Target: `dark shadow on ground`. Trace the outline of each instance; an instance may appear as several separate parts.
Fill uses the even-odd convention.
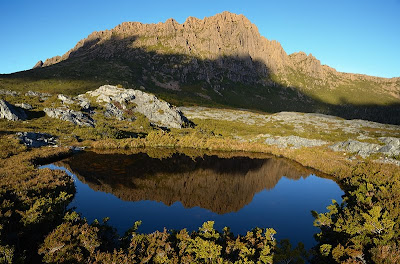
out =
[[[36,119],[43,117],[46,115],[44,111],[39,111],[25,110],[26,113],[29,120]]]

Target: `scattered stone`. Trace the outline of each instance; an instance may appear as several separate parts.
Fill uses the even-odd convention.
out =
[[[29,110],[33,109],[32,105],[31,105],[27,103],[18,103],[20,104],[16,104],[14,105],[20,108],[27,110]]]
[[[24,120],[27,118],[26,114],[23,109],[18,108],[9,103],[5,101],[0,99],[0,118],[3,118],[14,121],[20,120]]]
[[[270,115],[266,114],[253,113],[248,111],[236,110],[220,109],[201,107],[181,107],[181,109],[187,117],[192,119],[196,118],[201,119],[213,119],[240,122],[245,124],[252,125],[263,126],[272,122],[276,124],[278,122],[293,126],[298,132],[306,131],[307,128],[311,128],[314,130],[330,132],[330,131],[339,130],[349,134],[363,134],[360,139],[369,136],[366,128],[372,128],[383,135],[388,131],[400,131],[399,126],[394,125],[382,124],[374,122],[362,120],[347,120],[332,116],[322,114],[310,113],[282,112]]]
[[[327,144],[328,144],[328,142],[321,140],[303,138],[296,136],[288,136],[282,137],[278,136],[276,137],[272,138],[267,138],[265,141],[266,144],[273,145],[277,145],[279,149],[280,148],[286,148],[289,146],[293,149],[297,149],[303,147],[312,147],[321,146]]]
[[[399,145],[400,147],[400,138],[390,137],[380,137],[379,140],[383,143],[393,145],[398,147]]]
[[[78,152],[83,151],[86,147],[85,146],[81,147],[75,146],[69,146],[69,149],[73,151],[74,152]]]
[[[122,109],[127,109],[130,104],[132,111],[141,113],[147,117],[152,122],[168,128],[181,128],[186,125],[188,121],[179,109],[166,102],[159,99],[155,96],[138,90],[119,88],[115,86],[105,85],[98,88],[97,90],[88,92],[86,94],[92,97],[96,97],[96,101],[100,103],[111,103],[118,102],[121,106]]]
[[[58,94],[58,99],[62,101],[63,104],[73,104],[76,102],[70,97],[62,94]]]
[[[362,142],[354,140],[349,140],[345,141],[336,143],[328,148],[332,149],[334,151],[343,151],[357,154],[364,158],[368,157],[369,155],[373,153],[377,153],[381,146],[377,144]]]
[[[400,154],[400,138],[390,137],[380,137],[379,140],[386,145],[379,150],[379,151],[384,154],[388,156],[399,156]]]
[[[15,91],[9,90],[0,89],[0,95],[4,95],[15,96],[19,95],[20,93]]]
[[[75,96],[75,101],[76,99],[77,103],[81,108],[81,109],[85,110],[89,110],[91,107],[90,101],[85,98],[82,96],[77,96],[76,98]]]
[[[50,96],[51,98],[51,94],[47,93],[44,93],[32,91],[29,90],[29,91],[25,93],[25,96],[34,97],[39,97],[41,101],[42,100],[45,100],[49,98]]]
[[[339,142],[329,147],[335,151],[344,151],[357,154],[364,158],[365,158],[372,154],[377,153],[383,154],[390,157],[396,156],[400,155],[400,139],[392,137],[380,137],[380,141],[385,144],[384,146],[377,144],[361,142],[354,140],[348,140],[343,142]]]
[[[89,100],[82,95],[80,95],[76,97],[73,98],[62,94],[59,94],[58,97],[59,101],[60,99],[64,105],[68,105],[75,104],[81,107],[82,110],[89,110],[91,106]]]
[[[114,105],[115,104],[110,103],[106,103],[105,107],[106,109],[105,113],[104,111],[104,116],[110,118],[117,118],[115,119],[122,121],[120,120],[125,120],[124,114],[125,113]]]
[[[73,122],[71,123],[81,126],[95,127],[95,122],[90,116],[79,111],[75,111],[67,108],[45,108],[44,111],[49,117],[55,118],[66,121]]]
[[[26,132],[18,132],[17,135],[22,143],[29,147],[36,148],[49,145],[56,146],[57,144],[57,139],[56,137],[49,134],[44,133]]]

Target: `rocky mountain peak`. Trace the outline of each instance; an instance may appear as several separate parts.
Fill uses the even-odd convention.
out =
[[[112,53],[117,44],[121,56],[123,49],[134,48],[155,49],[152,47],[159,47],[154,51],[162,53],[165,50],[179,54],[184,54],[203,59],[216,59],[224,56],[239,57],[244,58],[250,63],[253,61],[259,61],[265,63],[273,71],[283,67],[287,62],[286,54],[280,44],[275,41],[270,41],[261,36],[256,26],[249,21],[245,16],[232,13],[226,11],[214,16],[201,19],[190,17],[182,24],[171,18],[164,23],[150,24],[144,24],[136,22],[125,22],[110,30],[95,32],[89,35],[86,39],[79,41],[75,47],[62,56],[57,56],[45,61],[43,66],[48,66],[70,58],[71,55],[80,54],[84,51],[84,47],[88,48],[90,42],[90,50],[98,50],[101,45],[101,52],[91,55],[99,57],[106,57],[105,53]],[[119,39],[122,43],[110,43],[110,39]],[[108,56],[113,57],[115,53]]]
[[[39,60],[34,66],[32,69],[39,68],[41,68],[43,65],[43,61],[41,60]]]
[[[306,53],[301,51],[301,52],[294,53],[289,55],[291,61],[295,67],[308,74],[308,75],[322,77],[324,69],[322,66],[320,61],[314,57],[311,53],[307,55]]]
[[[195,84],[204,89],[210,89],[219,96],[223,96],[221,90],[231,88],[233,83],[261,87],[277,87],[281,85],[308,91],[315,89],[333,90],[338,87],[348,87],[352,88],[360,86],[380,86],[382,91],[393,97],[399,98],[399,83],[397,78],[388,79],[356,74],[341,73],[326,65],[321,65],[320,61],[311,54],[299,52],[288,55],[278,41],[268,39],[260,35],[257,26],[253,24],[244,16],[225,11],[219,14],[201,19],[189,16],[182,25],[172,18],[156,24],[145,24],[138,22],[124,22],[110,30],[94,32],[85,39],[78,42],[75,47],[63,55],[48,59],[42,64],[42,68],[64,61],[71,61],[79,68],[81,64],[93,62],[105,64],[116,72],[122,81],[133,82],[139,86],[154,86],[175,91],[180,91],[182,86]],[[95,70],[84,68],[73,72],[88,71],[97,78],[99,74],[92,74]],[[210,95],[204,96],[201,91],[194,91],[196,95],[209,100]]]

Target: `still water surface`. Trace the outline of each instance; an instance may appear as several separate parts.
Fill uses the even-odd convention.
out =
[[[42,167],[65,170],[74,179],[77,192],[70,206],[74,208],[90,221],[110,217],[109,223],[122,234],[138,220],[143,220],[139,231],[148,233],[165,228],[196,230],[204,221],[215,220],[215,228],[220,231],[228,225],[235,234],[242,234],[255,227],[273,227],[277,232],[276,238],[289,238],[292,243],[303,242],[307,249],[315,245],[313,234],[319,231],[313,225],[312,209],[323,213],[333,198],[340,203],[343,192],[333,180],[316,176],[308,170],[286,160],[269,157],[253,155],[249,157],[242,154],[202,153],[186,153],[157,150],[126,154],[109,154],[89,152],[80,153],[70,158]]]

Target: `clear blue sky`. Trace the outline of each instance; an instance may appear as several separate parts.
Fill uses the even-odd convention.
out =
[[[81,39],[95,31],[110,29],[124,21],[137,21],[145,23],[156,23],[172,17],[182,24],[189,15],[200,18],[214,15],[225,10],[244,15],[260,29],[260,34],[271,40],[279,41],[288,54],[299,51],[311,53],[323,63],[333,67],[340,71],[366,74],[385,77],[400,77],[400,0],[341,0],[327,1],[323,0],[305,1],[296,0],[290,1],[245,1],[241,0],[165,1],[153,0],[141,1],[65,0],[0,0],[0,37],[0,73],[7,73],[29,69],[38,61],[57,55],[61,55],[70,49]]]

